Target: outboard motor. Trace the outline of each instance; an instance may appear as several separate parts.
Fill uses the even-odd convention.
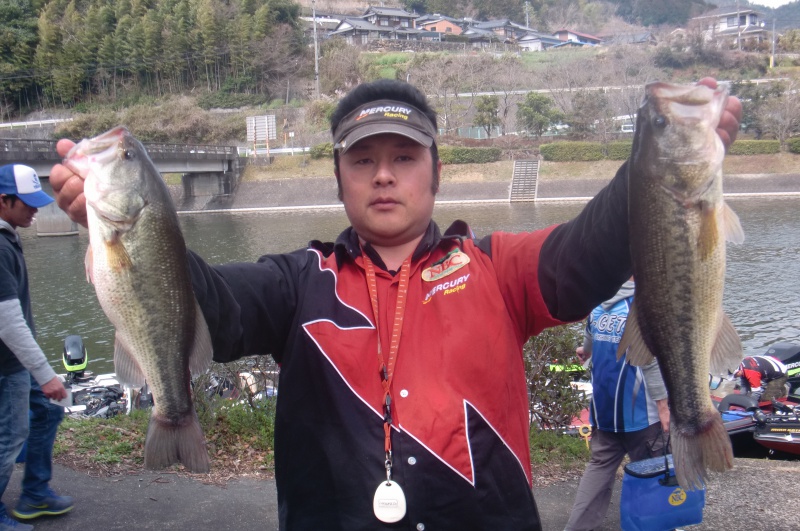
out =
[[[63,364],[66,370],[66,380],[68,384],[77,383],[81,383],[89,381],[93,376],[91,372],[85,370],[88,363],[88,354],[81,337],[77,335],[70,335],[65,338],[62,358]]]
[[[787,368],[787,372],[789,388],[789,394],[796,395],[800,394],[800,344],[784,341],[780,341],[770,346],[764,354],[765,355],[774,357],[781,361]]]

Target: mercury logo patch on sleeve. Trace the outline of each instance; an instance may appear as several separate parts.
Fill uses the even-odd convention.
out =
[[[468,264],[470,260],[469,256],[457,249],[455,249],[426,269],[420,274],[423,280],[429,282],[433,282],[449,275]]]

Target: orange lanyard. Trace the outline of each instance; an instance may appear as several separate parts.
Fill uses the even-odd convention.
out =
[[[392,422],[391,411],[391,385],[399,347],[399,343],[402,329],[410,274],[411,257],[406,258],[401,267],[395,315],[390,343],[388,359],[384,360],[380,331],[377,283],[374,265],[370,258],[362,251],[366,274],[367,282],[371,300],[377,334],[377,350],[381,379],[384,392],[384,420],[385,442],[387,477],[390,476],[391,466],[391,426]]]

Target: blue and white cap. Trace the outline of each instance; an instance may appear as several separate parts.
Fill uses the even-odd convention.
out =
[[[13,194],[20,198],[21,201],[27,205],[34,208],[41,208],[53,202],[55,200],[43,191],[39,178],[36,172],[33,168],[23,165],[15,164],[11,164],[0,167],[0,194]]]

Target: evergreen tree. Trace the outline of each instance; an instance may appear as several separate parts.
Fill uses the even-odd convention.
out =
[[[518,127],[523,127],[529,134],[538,137],[545,133],[552,125],[559,124],[564,118],[563,114],[556,108],[555,103],[551,97],[545,94],[530,92],[526,94],[524,101],[518,105],[517,116]]]
[[[498,113],[499,100],[497,96],[480,96],[477,101],[476,112],[474,120],[475,125],[484,129],[487,134],[487,138],[491,136],[492,129],[500,125],[500,120]]]
[[[31,69],[38,40],[37,33],[37,22],[31,3],[27,0],[0,0],[0,89],[3,95],[2,107],[6,108],[12,104],[19,108],[27,105],[26,93],[32,88],[34,82]]]

